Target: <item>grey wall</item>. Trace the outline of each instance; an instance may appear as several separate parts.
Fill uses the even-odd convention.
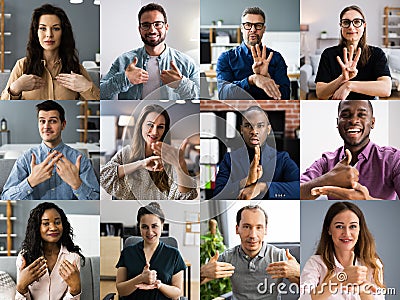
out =
[[[399,239],[398,228],[400,228],[400,201],[390,201],[378,200],[376,201],[357,201],[353,202],[364,212],[368,227],[375,239],[377,247],[377,251],[383,262],[384,266],[384,280],[387,288],[394,288],[398,289],[400,286],[400,278],[397,273],[400,268],[400,260],[398,259]],[[322,229],[323,220],[328,209],[333,203],[332,201],[301,201],[301,269],[312,254],[314,254]],[[386,300],[395,299],[399,297],[386,295]]]
[[[241,14],[246,7],[252,7],[257,6],[263,9],[266,15],[267,23],[267,31],[299,31],[300,15],[300,0],[282,0],[278,1],[274,0],[226,0],[222,1],[208,0],[201,0],[200,9],[200,25],[210,25],[213,20],[216,21],[222,19],[225,25],[230,25],[239,24],[241,21]]]
[[[12,69],[17,59],[24,57],[26,54],[26,46],[28,39],[31,17],[34,9],[46,3],[61,7],[66,13],[72,25],[76,43],[79,54],[80,61],[87,60],[95,60],[95,54],[100,48],[100,9],[98,5],[94,5],[92,0],[87,0],[80,4],[70,4],[68,0],[52,0],[48,1],[42,0],[17,1],[13,0],[5,0],[5,12],[13,14],[11,19],[6,19],[5,24],[5,30],[12,32],[12,36],[5,38],[5,49],[13,51],[11,55],[6,55],[6,68]]]
[[[34,143],[41,144],[41,139],[38,130],[38,123],[35,105],[43,101],[31,101],[21,100],[19,101],[0,101],[0,120],[4,117],[7,121],[7,126],[11,133],[11,143],[23,144]],[[77,101],[73,100],[66,101],[58,101],[63,107],[66,113],[66,119],[67,123],[66,127],[62,133],[62,138],[65,143],[72,143],[79,142],[79,133],[75,132],[78,127],[79,129],[79,121],[76,117],[79,113],[79,106],[76,105]]]

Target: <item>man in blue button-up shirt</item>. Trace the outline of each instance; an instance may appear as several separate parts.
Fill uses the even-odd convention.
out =
[[[84,156],[78,151],[66,145],[62,141],[61,134],[66,125],[65,114],[64,109],[57,103],[51,100],[48,100],[37,105],[38,121],[39,132],[42,139],[41,144],[26,151],[15,163],[2,193],[2,200],[68,200],[72,199],[87,200],[99,200],[99,184],[89,159]]]
[[[221,54],[218,59],[216,71],[217,73],[217,82],[219,95],[219,99],[290,99],[290,82],[287,73],[287,66],[283,58],[280,53],[261,45],[261,39],[266,29],[264,12],[259,7],[251,7],[245,9],[242,15],[241,31],[243,36],[243,41],[240,46],[229,50]]]
[[[173,100],[182,99],[193,99],[199,97],[199,70],[192,59],[186,55],[174,49],[167,46],[165,42],[166,35],[169,28],[166,13],[162,6],[154,3],[151,3],[142,7],[138,14],[139,22],[139,30],[144,47],[132,50],[123,54],[116,59],[112,65],[109,71],[102,79],[100,85],[101,99],[113,99],[117,97],[120,99],[169,99]]]

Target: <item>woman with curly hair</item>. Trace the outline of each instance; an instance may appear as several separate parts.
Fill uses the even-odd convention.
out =
[[[340,40],[339,45],[325,49],[321,56],[315,81],[316,83],[316,92],[319,99],[331,99],[342,100],[347,99],[351,100],[358,99],[362,100],[373,99],[376,97],[389,97],[391,93],[391,78],[390,72],[385,54],[380,48],[373,46],[367,44],[367,25],[365,16],[360,7],[353,5],[345,8],[341,11],[339,23],[340,27]]]
[[[369,230],[363,213],[358,206],[350,202],[335,202],[328,210],[325,217],[319,243],[315,254],[307,261],[301,274],[300,282],[301,284],[301,300],[310,299],[325,299],[370,300],[385,299],[381,293],[376,293],[378,287],[384,289],[383,276],[383,265],[376,251],[376,247],[374,238]]]
[[[22,244],[21,250],[17,259],[17,291],[15,299],[19,300],[26,299],[72,299],[76,300],[80,299],[81,288],[80,275],[80,258],[84,262],[84,258],[79,247],[72,242],[73,230],[63,210],[53,203],[48,202],[44,202],[31,210],[27,226],[25,238]]]
[[[26,57],[18,60],[11,73],[6,87],[1,96],[2,100],[73,100],[81,98],[87,100],[99,100],[100,95],[99,88],[94,85],[85,69],[80,65],[71,24],[66,14],[61,8],[53,6],[49,4],[45,4],[40,7],[35,9],[32,16]]]
[[[135,125],[132,141],[132,144],[126,146],[120,151],[116,153],[106,165],[101,168],[100,177],[100,184],[107,192],[119,199],[133,200],[138,199],[158,200],[169,199],[173,200],[178,199],[183,200],[196,198],[197,194],[196,187],[196,182],[189,176],[186,163],[184,157],[184,152],[187,142],[184,141],[179,150],[169,144],[169,138],[170,118],[167,111],[161,106],[155,104],[145,106],[142,110]]]

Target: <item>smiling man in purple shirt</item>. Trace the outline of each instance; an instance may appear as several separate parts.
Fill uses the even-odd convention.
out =
[[[375,119],[371,102],[367,100],[346,100],[340,102],[338,108],[337,128],[344,142],[343,146],[332,152],[323,153],[322,157],[313,163],[301,176],[300,195],[301,199],[315,199],[321,195],[326,195],[331,199],[364,200],[376,199],[395,200],[400,194],[400,150],[389,146],[381,147],[370,141],[369,135],[375,124]]]

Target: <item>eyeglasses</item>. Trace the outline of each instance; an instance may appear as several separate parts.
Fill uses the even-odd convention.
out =
[[[342,19],[340,22],[340,26],[344,28],[349,28],[352,23],[354,27],[358,28],[362,26],[365,22],[363,19],[357,18],[352,20],[346,19]]]
[[[243,28],[246,30],[252,30],[250,29],[254,26],[256,30],[261,30],[263,28],[264,24],[265,23],[255,23],[245,22],[247,23],[242,23]]]
[[[162,29],[164,26],[165,22],[163,21],[156,21],[151,23],[149,22],[140,23],[140,28],[143,30],[149,30],[151,27],[153,25],[155,29]]]

